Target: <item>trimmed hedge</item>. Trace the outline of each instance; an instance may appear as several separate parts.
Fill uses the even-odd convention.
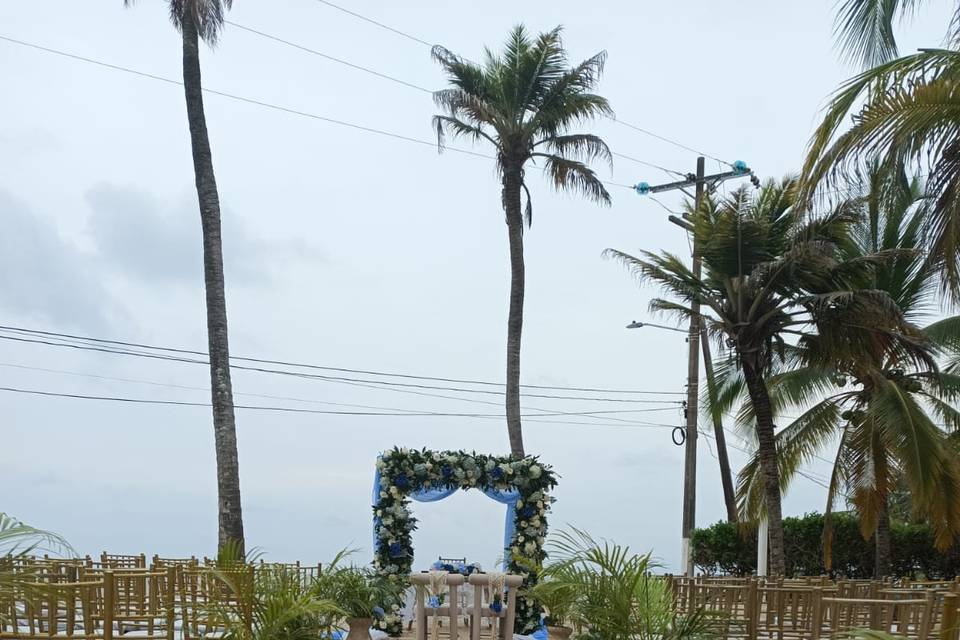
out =
[[[693,561],[700,571],[709,574],[750,575],[756,571],[757,527],[719,522],[708,528],[695,530],[692,539]],[[893,523],[891,527],[892,547],[892,568],[895,575],[939,579],[960,575],[960,548],[956,545],[945,553],[935,550],[931,528],[925,524]],[[784,531],[787,574],[791,576],[827,574],[822,561],[823,514],[811,513],[800,517],[784,517]],[[873,540],[864,540],[860,533],[857,517],[848,513],[834,514],[833,565],[832,575],[851,578],[873,578],[875,555]]]

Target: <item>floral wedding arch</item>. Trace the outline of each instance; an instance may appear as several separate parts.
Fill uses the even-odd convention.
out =
[[[506,506],[504,541],[504,557],[507,572],[525,575],[524,587],[534,584],[538,577],[536,568],[542,566],[546,556],[543,547],[547,531],[547,515],[553,500],[548,493],[558,483],[551,467],[530,456],[521,458],[452,451],[409,450],[405,448],[395,448],[382,454],[377,460],[372,502],[373,514],[374,566],[379,573],[399,585],[405,585],[412,570],[413,555],[412,535],[417,523],[410,510],[411,501],[432,502],[448,497],[458,490],[477,489]],[[520,596],[517,601],[515,633],[528,635],[539,629],[541,612],[539,605]],[[376,624],[393,635],[398,635],[403,629],[399,603],[392,603],[392,609]]]

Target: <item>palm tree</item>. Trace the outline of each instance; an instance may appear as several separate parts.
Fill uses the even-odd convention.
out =
[[[901,336],[904,322],[898,308],[881,292],[859,289],[854,285],[871,266],[871,260],[845,261],[841,249],[853,219],[851,212],[841,207],[812,220],[801,207],[795,207],[796,182],[788,178],[780,183],[767,182],[755,198],[744,187],[715,205],[708,200],[703,210],[690,212],[698,245],[702,247],[703,275],[697,278],[677,255],[644,251],[639,258],[613,249],[606,252],[626,265],[640,280],[658,284],[677,301],[656,298],[649,303],[653,311],[671,313],[689,319],[692,302],[700,302],[707,331],[735,354],[753,409],[764,504],[769,525],[770,572],[782,576],[785,571],[780,482],[774,427],[774,411],[767,379],[776,360],[786,358],[788,337],[802,338],[815,332],[833,337],[837,325],[845,327],[843,349],[852,358],[869,349],[913,348],[911,341]]]
[[[823,120],[813,135],[804,168],[804,200],[809,199],[822,184],[837,185],[868,160],[880,158],[885,166],[895,167],[913,162],[928,168],[927,192],[934,202],[922,227],[930,261],[944,271],[943,289],[960,300],[960,97],[956,83],[960,75],[960,53],[956,49],[960,32],[960,3],[952,20],[949,49],[924,49],[915,54],[899,58],[893,28],[894,20],[919,5],[920,0],[844,0],[838,18],[838,33],[841,44],[849,55],[869,68],[843,84],[831,98]],[[852,125],[846,129],[847,116],[852,116]]]
[[[520,357],[525,279],[523,247],[524,221],[528,227],[532,220],[532,205],[525,179],[526,165],[540,163],[555,189],[575,191],[596,202],[609,205],[610,196],[587,162],[597,159],[611,162],[611,153],[601,138],[591,134],[568,132],[572,126],[602,115],[613,115],[606,99],[591,92],[602,74],[606,53],[601,52],[570,68],[559,27],[532,39],[522,24],[513,29],[500,56],[488,50],[483,66],[468,61],[437,45],[431,53],[446,73],[452,87],[434,93],[435,103],[444,112],[432,118],[442,149],[446,134],[492,144],[496,154],[496,168],[502,184],[501,198],[508,232],[511,267],[511,282],[508,325],[505,407],[511,451],[515,456],[524,456],[520,414]],[[526,207],[522,206],[522,192],[526,194]]]
[[[182,36],[183,80],[202,230],[209,358],[217,472],[218,500],[218,543],[220,547],[232,541],[237,544],[242,556],[244,543],[235,420],[229,354],[222,246],[220,205],[204,111],[199,52],[200,39],[211,46],[215,45],[224,23],[224,13],[232,6],[232,0],[168,0],[170,19]],[[127,7],[136,0],[123,0]]]
[[[850,59],[859,63],[865,68],[877,66],[900,56],[894,31],[894,23],[899,19],[908,18],[914,11],[918,11],[924,0],[843,0],[838,7],[836,35],[842,49]],[[951,22],[947,39],[955,44],[960,38],[960,2],[955,2],[954,18]]]
[[[799,408],[804,412],[776,435],[781,485],[784,490],[802,465],[838,441],[825,508],[824,563],[831,568],[832,512],[838,494],[846,492],[859,514],[863,538],[876,538],[876,577],[889,576],[891,564],[890,496],[901,480],[910,492],[914,511],[923,514],[935,529],[938,546],[946,549],[960,530],[960,471],[944,434],[935,421],[960,424],[960,415],[948,402],[960,395],[960,378],[922,366],[902,352],[872,353],[853,360],[831,362],[829,354],[818,355],[817,336],[812,337],[790,359],[795,365],[769,379],[775,414]],[[861,211],[844,251],[851,262],[882,253],[889,258],[875,266],[862,286],[886,292],[907,318],[916,318],[926,310],[937,275],[919,249],[925,209],[918,180],[909,181],[902,168],[892,174],[874,163],[864,179],[865,192],[848,203]],[[757,518],[762,507],[763,489],[756,455],[740,473],[740,504],[745,518]],[[960,317],[939,322],[927,335],[932,348],[950,325],[955,330]],[[744,403],[740,417],[742,423],[751,423],[749,405]],[[726,383],[727,392],[743,385],[734,378]]]

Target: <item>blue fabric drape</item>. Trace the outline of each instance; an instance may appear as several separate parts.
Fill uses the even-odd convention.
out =
[[[506,506],[503,543],[505,554],[509,554],[510,546],[514,536],[515,528],[515,516],[516,504],[520,498],[519,490],[513,489],[502,491],[495,489],[480,489],[486,496]],[[457,491],[460,487],[454,486],[432,488],[411,493],[410,498],[415,501],[422,502],[435,502],[448,497]],[[378,502],[381,489],[387,489],[379,469],[376,469],[374,479],[372,497],[372,505],[375,509]],[[373,523],[373,545],[374,553],[379,548],[379,542],[377,532],[380,521],[374,510]]]
[[[503,546],[505,554],[505,560],[508,560],[510,547],[514,536],[515,528],[515,516],[516,504],[520,497],[519,491],[515,489],[505,491],[501,491],[494,489],[482,489],[483,493],[490,498],[502,504],[506,505],[506,509]]]
[[[453,487],[425,489],[417,492],[411,493],[409,497],[413,500],[419,502],[435,502],[450,496],[458,490],[458,487],[453,486]]]

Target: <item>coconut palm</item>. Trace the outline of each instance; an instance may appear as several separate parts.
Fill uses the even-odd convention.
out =
[[[532,220],[532,205],[525,177],[527,166],[539,163],[555,189],[574,191],[596,202],[609,205],[610,195],[587,163],[597,159],[610,162],[611,154],[603,140],[593,134],[569,132],[573,126],[612,112],[605,98],[592,93],[602,72],[606,55],[604,51],[570,68],[558,27],[533,39],[522,25],[513,28],[501,55],[488,50],[481,66],[458,56],[439,46],[433,48],[433,58],[442,66],[452,87],[434,93],[434,100],[442,112],[433,118],[441,149],[447,135],[491,144],[495,153],[496,169],[502,185],[501,198],[509,238],[511,279],[508,325],[505,405],[511,452],[517,456],[524,456],[520,414],[520,357],[525,279],[523,245],[524,223],[529,226]]]
[[[918,357],[913,340],[901,332],[907,328],[897,306],[881,291],[860,289],[856,284],[872,265],[872,258],[845,261],[842,250],[854,213],[841,206],[821,217],[812,218],[795,205],[796,181],[787,179],[779,183],[767,182],[754,198],[744,187],[715,205],[708,201],[704,209],[690,212],[698,245],[702,248],[703,275],[697,278],[677,255],[645,251],[638,257],[609,249],[607,254],[622,261],[640,280],[660,285],[674,300],[656,298],[649,303],[653,311],[670,313],[689,319],[694,300],[703,306],[702,318],[709,333],[735,354],[737,366],[742,374],[753,411],[764,502],[770,530],[770,570],[781,576],[785,571],[780,482],[774,427],[774,412],[767,380],[775,361],[785,359],[788,349],[787,338],[802,339],[814,332],[852,360],[863,352],[901,349]]]
[[[892,492],[901,480],[909,490],[914,510],[934,525],[937,543],[946,549],[960,529],[960,471],[937,419],[956,425],[960,416],[949,403],[960,391],[960,377],[941,373],[899,351],[864,353],[860,358],[834,361],[817,343],[818,336],[810,336],[788,359],[788,369],[770,377],[771,399],[776,415],[799,409],[803,412],[776,435],[781,485],[784,490],[803,464],[836,445],[825,510],[824,561],[828,570],[831,565],[831,514],[837,497],[847,492],[858,513],[864,538],[875,537],[877,578],[889,574],[891,561],[889,500]],[[928,309],[931,289],[936,287],[937,274],[919,249],[925,208],[918,180],[909,181],[902,169],[891,173],[874,163],[864,180],[864,191],[848,203],[862,212],[844,249],[850,262],[881,254],[888,257],[874,266],[861,286],[886,292],[908,319],[915,319]],[[756,455],[740,473],[740,506],[745,518],[756,518],[762,509],[763,487]],[[941,344],[949,326],[955,330],[960,317],[936,323],[926,335],[932,349]],[[730,401],[742,384],[735,375],[724,384]],[[752,422],[751,407],[745,402],[739,418],[744,425]]]
[[[202,231],[206,313],[218,490],[218,542],[221,547],[231,541],[237,542],[242,556],[244,539],[241,504],[235,420],[229,354],[222,246],[220,205],[203,103],[199,47],[200,39],[214,47],[223,26],[225,12],[232,6],[232,0],[168,0],[170,20],[182,36],[183,81]],[[123,0],[127,7],[136,0]]]
[[[907,18],[923,4],[923,0],[843,0],[838,6],[836,34],[841,47],[850,59],[861,64],[866,68],[885,63],[899,56],[894,26],[895,21]],[[955,2],[954,16],[948,29],[947,40],[954,43],[960,41],[960,3]]]
[[[822,185],[837,185],[867,161],[879,158],[890,168],[914,162],[928,169],[927,190],[933,201],[922,229],[931,262],[941,267],[945,275],[943,287],[955,300],[960,298],[960,141],[960,93],[957,88],[960,75],[960,53],[955,49],[960,41],[960,3],[956,9],[949,36],[949,49],[925,49],[915,54],[898,58],[893,22],[922,4],[921,0],[844,0],[838,15],[838,33],[841,44],[848,54],[870,68],[843,84],[828,103],[823,121],[813,135],[804,168],[805,200]],[[847,117],[852,116],[852,125],[847,128]]]

